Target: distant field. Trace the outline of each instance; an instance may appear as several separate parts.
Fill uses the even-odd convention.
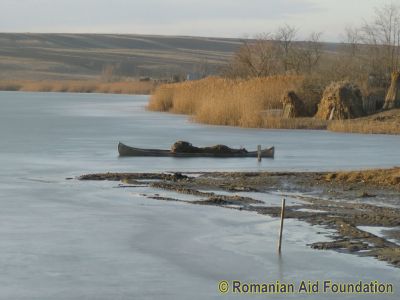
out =
[[[52,80],[77,79],[96,80],[102,76],[103,70],[109,66],[113,66],[113,75],[117,77],[131,77],[150,76],[158,78],[164,78],[177,74],[192,72],[201,67],[205,67],[212,72],[216,72],[231,56],[233,52],[237,50],[242,42],[238,39],[162,36],[128,35],[94,34],[44,34],[0,33],[0,80]]]

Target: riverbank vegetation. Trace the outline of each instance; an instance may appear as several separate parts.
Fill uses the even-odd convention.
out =
[[[148,109],[156,111],[163,111],[180,114],[188,114],[192,116],[194,121],[208,124],[264,128],[308,128],[321,129],[326,128],[326,122],[315,120],[311,118],[283,119],[279,117],[281,109],[281,96],[287,90],[296,90],[302,95],[310,92],[305,89],[305,80],[303,76],[293,75],[275,76],[244,79],[235,79],[216,77],[210,77],[202,80],[163,85],[156,89],[149,102]],[[314,110],[318,98],[308,94],[308,102],[304,104],[309,112]]]
[[[358,133],[377,134],[400,134],[400,108],[377,113],[361,118],[337,120],[327,120],[311,117],[317,110],[319,94],[308,90],[307,78],[299,76],[273,76],[271,77],[255,78],[243,80],[212,77],[196,81],[163,85],[156,89],[151,98],[148,106],[149,110],[191,115],[193,121],[208,124],[260,128],[289,129],[327,129],[332,131]],[[288,90],[293,90],[304,99],[308,99],[304,103],[308,117],[282,118],[282,95]]]
[[[251,40],[245,40],[226,67],[222,69],[219,77],[212,77],[194,81],[163,85],[156,89],[151,98],[147,109],[191,115],[194,121],[208,124],[263,128],[314,129],[326,129],[349,132],[399,134],[398,117],[399,113],[395,110],[391,118],[375,114],[387,109],[400,108],[400,19],[400,7],[393,4],[388,4],[376,9],[374,20],[359,27],[346,28],[345,40],[339,47],[341,51],[328,51],[320,41],[322,33],[314,32],[304,41],[299,41],[297,28],[286,25],[279,28],[276,32],[263,35]],[[364,117],[372,114],[376,117]]]
[[[338,120],[330,122],[327,128],[332,131],[343,132],[359,133],[372,134],[400,134],[400,109],[394,109],[369,116],[363,118],[343,120]]]
[[[388,169],[376,169],[357,171],[348,171],[329,173],[324,175],[324,179],[329,182],[335,182],[345,184],[362,184],[370,186],[389,187],[400,189],[400,167]]]
[[[123,94],[150,94],[155,88],[157,84],[153,81],[128,80],[126,81],[112,81],[90,80],[43,80],[39,81],[27,80],[4,80],[0,82],[0,90],[3,91],[49,92],[61,92],[84,93],[100,93]]]

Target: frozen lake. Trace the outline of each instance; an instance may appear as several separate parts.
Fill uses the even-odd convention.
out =
[[[68,181],[64,178],[94,172],[116,171],[147,172],[155,171],[266,170],[322,170],[349,169],[400,165],[400,140],[398,136],[342,134],[320,131],[291,131],[241,129],[193,124],[186,117],[143,111],[148,97],[88,94],[26,93],[0,92],[0,270],[0,299],[215,299],[232,297],[218,294],[217,285],[220,280],[235,280],[263,282],[280,280],[285,282],[321,279],[351,282],[376,280],[394,283],[397,289],[395,295],[379,296],[361,296],[368,299],[399,299],[400,271],[376,260],[328,251],[312,250],[304,244],[327,239],[322,235],[316,233],[325,230],[292,220],[286,222],[283,257],[279,258],[275,251],[278,226],[278,221],[266,216],[220,208],[158,201],[142,197],[133,189],[116,189],[117,183]],[[188,140],[196,145],[210,145],[220,143],[252,150],[259,144],[276,147],[276,158],[272,160],[264,159],[260,165],[255,159],[228,159],[118,158],[116,148],[118,140],[137,147],[168,148],[175,140]],[[342,295],[315,295],[314,299],[340,299]],[[293,299],[309,299],[310,295],[296,295]],[[268,296],[268,299],[283,299],[283,296]],[[345,299],[360,299],[356,294]]]

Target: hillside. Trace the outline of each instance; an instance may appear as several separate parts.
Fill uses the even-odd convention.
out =
[[[132,35],[92,34],[46,34],[0,33],[0,79],[35,79],[96,79],[107,66],[113,66],[115,76],[149,76],[161,78],[170,76],[174,74],[192,72],[199,68],[205,68],[209,71],[214,72],[227,61],[234,51],[238,49],[241,43],[239,39],[167,36]]]
[[[229,59],[242,43],[242,39],[177,36],[135,35],[109,34],[50,34],[28,33],[0,33],[0,80],[47,80],[82,79],[97,80],[105,68],[112,66],[115,76],[132,77],[148,76],[156,78],[168,78],[176,74],[184,75],[191,72],[205,71],[209,74],[215,74]],[[323,43],[323,48],[326,53],[335,53],[340,51],[340,44],[332,43]]]

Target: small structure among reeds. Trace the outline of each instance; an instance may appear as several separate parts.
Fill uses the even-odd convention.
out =
[[[294,91],[290,91],[286,93],[285,93],[282,99],[283,108],[282,117],[287,119],[300,117],[304,117],[305,115],[305,107],[303,101],[298,97]]]
[[[384,104],[385,100],[385,93],[384,89],[375,89],[371,91],[371,90],[364,92],[363,97],[363,106],[364,112],[368,115],[373,114],[381,110]]]
[[[360,89],[356,86],[350,83],[345,81],[331,83],[326,89],[323,94],[322,100],[318,106],[318,110],[315,116],[316,118],[326,120],[339,120],[356,118],[364,116],[365,114],[363,107],[363,102],[362,95]]]
[[[384,104],[383,109],[388,110],[386,109],[400,108],[400,97],[399,92],[400,80],[400,71],[396,71],[392,73],[391,78],[391,84],[387,93]]]

